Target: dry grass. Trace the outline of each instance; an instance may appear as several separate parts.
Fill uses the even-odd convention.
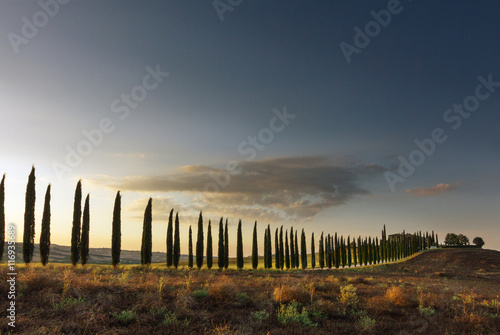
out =
[[[500,276],[484,271],[482,275],[466,276],[460,267],[458,275],[442,265],[440,256],[433,251],[406,262],[393,265],[346,270],[302,271],[196,271],[177,271],[163,268],[88,266],[84,268],[60,265],[47,267],[35,266],[18,266],[17,332],[33,334],[280,334],[347,334],[360,333],[387,334],[398,333],[453,334],[500,334],[500,321],[499,308]],[[298,312],[306,311],[311,322],[306,325],[278,323],[277,312],[282,305],[296,304]],[[6,297],[8,290],[5,265],[0,267],[0,296]],[[494,271],[497,263],[481,260],[481,254],[475,254],[471,264],[483,262],[485,268],[491,264]],[[8,333],[7,319],[0,320],[0,333]],[[255,312],[268,313],[268,318],[253,318]],[[0,308],[6,309],[8,301],[0,298]],[[452,249],[442,255],[449,262],[449,253],[460,253]],[[446,276],[434,276],[435,272],[446,273]],[[413,266],[419,271],[404,271]],[[208,294],[193,295],[196,291]]]

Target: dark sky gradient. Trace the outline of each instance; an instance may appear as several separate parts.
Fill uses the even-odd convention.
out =
[[[158,229],[172,206],[182,211],[184,229],[195,222],[199,210],[214,220],[223,215],[236,222],[239,217],[248,222],[303,227],[310,232],[338,232],[345,235],[377,234],[384,223],[392,231],[434,229],[442,235],[451,231],[485,237],[486,247],[500,249],[498,229],[500,115],[500,86],[455,131],[442,119],[445,111],[474,93],[480,76],[500,82],[499,1],[400,1],[401,10],[348,65],[339,46],[340,42],[353,43],[355,25],[363,29],[373,18],[369,11],[387,10],[388,1],[244,1],[220,19],[210,1],[73,1],[63,6],[16,54],[9,40],[9,33],[21,34],[23,16],[30,20],[41,8],[36,1],[4,1],[0,3],[0,75],[1,173],[7,173],[7,221],[22,223],[24,191],[31,164],[36,164],[40,216],[46,184],[53,183],[53,224],[60,228],[54,243],[69,244],[72,194],[77,180],[82,177],[85,191],[92,193],[95,220],[103,223],[94,229],[91,246],[108,246],[112,202],[118,187],[124,192],[125,247],[139,249],[140,218],[149,196],[153,196]],[[404,182],[391,191],[383,172],[397,172],[399,154],[406,158],[416,148],[413,140],[429,138],[434,128],[442,128],[449,138]],[[81,131],[97,128],[101,119],[108,117],[116,128],[76,166],[59,178],[53,168],[54,162],[65,164],[68,146],[74,149],[85,138]],[[170,73],[123,121],[112,111],[111,103],[142,83],[147,66]],[[281,111],[285,108],[296,117],[250,162],[238,150],[239,144],[268,127],[275,108]],[[211,171],[222,179],[227,162],[235,160],[245,169],[218,194],[202,191]],[[154,249],[164,249],[162,232],[155,241]]]

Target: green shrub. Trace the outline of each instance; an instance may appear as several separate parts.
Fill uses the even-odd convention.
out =
[[[178,322],[176,314],[170,311],[169,312],[165,314],[165,319],[164,317],[163,324],[166,325],[174,325]]]
[[[435,310],[433,308],[429,307],[427,307],[420,305],[419,307],[419,311],[421,315],[431,316],[435,314]]]
[[[368,316],[364,315],[366,316],[362,316],[356,321],[356,325],[360,328],[365,329],[363,330],[368,330],[374,327],[376,323],[376,321]]]
[[[350,308],[355,309],[357,306],[359,301],[356,293],[357,289],[351,284],[349,284],[342,287],[341,288],[341,295],[339,299],[339,302],[346,308]]]
[[[80,304],[82,304],[86,301],[85,300],[84,298],[77,298],[69,297],[59,303],[57,303],[53,304],[53,308],[56,310],[64,309],[64,308]]]
[[[133,311],[129,310],[127,311],[123,311],[120,313],[113,313],[113,316],[123,325],[127,325],[134,320],[135,320],[136,316],[136,313]]]
[[[312,317],[323,319],[327,319],[327,315],[320,309],[316,307],[312,306],[307,309],[308,314]]]
[[[267,311],[263,310],[261,311],[257,311],[253,313],[252,314],[254,319],[258,320],[263,321],[267,320],[269,317],[269,313]]]
[[[149,314],[153,316],[156,315],[161,315],[165,314],[166,310],[166,307],[164,306],[160,306],[162,307],[151,307],[149,311]]]
[[[200,289],[202,290],[196,290],[192,292],[192,296],[195,298],[204,298],[208,296],[209,292],[209,291],[205,289]]]
[[[281,305],[278,310],[278,314],[277,318],[278,322],[284,325],[291,323],[295,323],[303,326],[312,327],[317,327],[318,325],[317,323],[313,323],[309,318],[308,312],[304,308],[300,314],[298,311],[298,303],[294,302],[287,305]]]

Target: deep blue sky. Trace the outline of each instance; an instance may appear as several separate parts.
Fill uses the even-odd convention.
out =
[[[390,232],[435,229],[443,238],[447,231],[485,237],[486,247],[500,249],[498,236],[499,156],[500,86],[454,131],[443,119],[446,110],[475,94],[479,75],[500,82],[499,1],[401,1],[390,21],[348,64],[339,46],[342,41],[354,45],[355,26],[363,28],[374,19],[369,11],[387,10],[388,1],[323,2],[289,1],[245,1],[225,13],[222,22],[210,1],[72,1],[61,7],[27,43],[12,47],[12,33],[22,37],[23,17],[31,22],[42,9],[36,1],[4,1],[0,3],[0,71],[1,173],[7,173],[7,221],[22,224],[25,183],[32,164],[37,168],[38,212],[42,211],[44,190],[49,182],[53,185],[53,207],[54,243],[69,244],[73,190],[77,180],[83,178],[85,192],[91,192],[94,223],[91,246],[108,246],[113,193],[122,189],[124,205],[124,247],[138,249],[142,214],[149,196],[154,197],[156,230],[155,250],[163,250],[165,215],[173,207],[180,212],[184,230],[196,222],[197,211],[203,210],[207,220],[228,216],[233,223],[242,218],[249,230],[254,219],[262,225],[293,225],[311,231],[359,235],[377,234],[384,223]],[[385,173],[398,173],[399,155],[405,158],[416,148],[413,140],[429,138],[434,128],[442,128],[448,137],[404,183],[396,183],[394,193],[386,182]],[[123,120],[111,109],[112,102],[142,84],[147,69],[157,67],[170,74]],[[115,129],[64,175],[54,172],[54,162],[66,165],[67,146],[73,149],[85,138],[81,131],[95,129],[104,118],[110,119]],[[285,106],[288,113],[297,116],[250,161],[237,150],[241,143],[268,126],[274,115],[273,108],[282,112]],[[242,171],[218,192],[203,192],[203,187],[212,181],[209,172],[224,179],[227,161],[238,161]]]

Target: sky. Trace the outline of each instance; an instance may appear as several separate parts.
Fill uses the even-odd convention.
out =
[[[500,250],[498,227],[500,216],[499,133],[500,109],[499,1],[298,1],[84,1],[74,0],[8,1],[0,1],[0,174],[6,173],[6,222],[18,225],[18,241],[22,240],[25,188],[32,165],[36,168],[36,214],[35,243],[39,241],[44,194],[49,183],[52,189],[51,241],[55,244],[70,245],[73,203],[76,181],[82,180],[84,197],[90,193],[91,220],[90,247],[110,247],[113,204],[118,189],[122,195],[122,249],[140,250],[143,214],[149,197],[153,198],[153,251],[164,251],[168,214],[172,208],[180,214],[182,253],[187,253],[187,232],[191,224],[196,232],[198,213],[203,212],[205,230],[210,219],[216,236],[220,217],[228,218],[231,239],[236,241],[236,224],[242,219],[245,255],[250,254],[252,226],[256,220],[262,245],[265,226],[304,229],[307,234],[336,233],[354,236],[379,236],[384,224],[389,233],[435,230],[442,242],[449,231],[485,239],[485,248]]]

